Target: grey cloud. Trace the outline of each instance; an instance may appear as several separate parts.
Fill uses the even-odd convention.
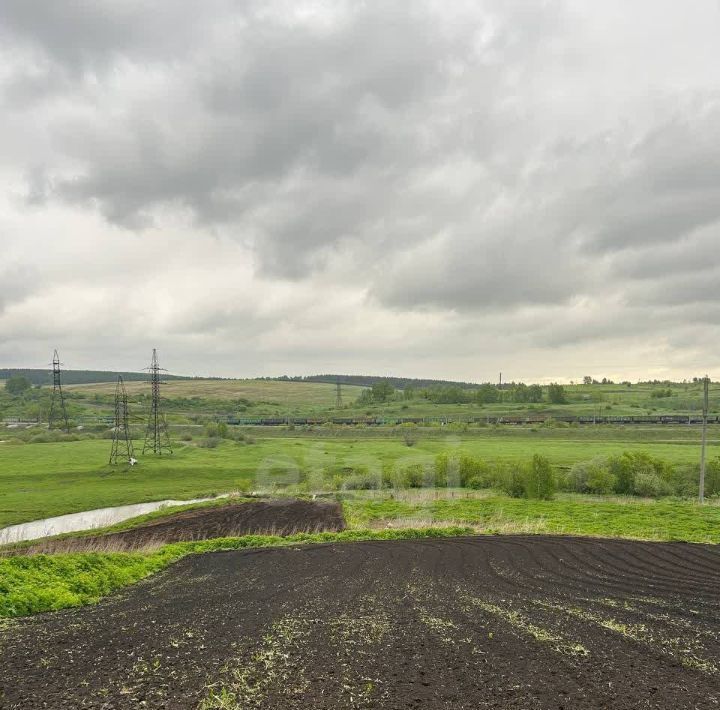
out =
[[[34,49],[40,57],[47,57],[74,74],[90,71],[105,71],[120,58],[125,57],[137,61],[152,59],[168,59],[189,48],[218,11],[229,10],[230,3],[219,0],[208,0],[200,4],[187,0],[159,0],[150,4],[137,0],[118,2],[111,0],[67,0],[59,2],[41,3],[22,0],[5,0],[0,6],[0,35]]]
[[[36,269],[29,265],[16,263],[9,263],[11,264],[0,265],[0,316],[8,306],[18,303],[31,294],[37,289],[37,281],[38,277]]]
[[[467,135],[469,151],[480,161],[490,148],[489,136],[480,139],[476,128],[491,129],[489,101],[502,66],[485,67],[483,55],[474,50],[478,26],[460,21],[440,29],[437,15],[421,5],[411,7],[389,6],[355,6],[332,29],[293,25],[279,14],[245,14],[229,50],[208,51],[197,61],[180,62],[179,67],[188,82],[179,87],[169,76],[168,95],[124,112],[119,120],[101,121],[91,112],[51,126],[56,144],[79,169],[74,176],[58,175],[52,180],[57,197],[79,205],[97,205],[108,220],[133,229],[152,224],[155,209],[174,204],[190,209],[200,225],[225,224],[238,233],[259,235],[254,241],[268,271],[291,275],[318,261],[318,254],[343,242],[349,234],[366,240],[383,219],[389,227],[407,217],[387,215],[391,194],[417,212],[430,208],[401,195],[408,181],[445,158],[459,132]],[[274,219],[272,226],[248,223],[248,194],[271,205],[284,191],[284,182],[299,174],[305,178],[303,202],[289,210],[286,224]],[[483,52],[517,52],[517,38],[543,37],[531,21],[510,26],[487,42]],[[468,87],[452,73],[457,64],[471,80],[471,91],[482,90],[478,105],[465,107],[454,117],[449,112]],[[112,41],[105,37],[110,46],[127,49],[138,37],[128,29]],[[346,184],[362,171],[368,189],[352,194]],[[59,52],[42,27],[35,34],[46,39],[50,51]],[[194,106],[187,116],[182,113],[187,102]],[[526,15],[517,7],[510,17]],[[149,118],[148,109],[155,109],[157,118]],[[530,12],[535,21],[542,11]]]
[[[0,6],[0,38],[7,63],[0,75],[0,95],[13,157],[3,169],[14,185],[24,184],[26,214],[59,211],[74,215],[102,249],[98,214],[113,233],[137,233],[149,241],[177,229],[177,240],[229,239],[248,249],[256,277],[281,290],[289,286],[327,294],[353,287],[359,314],[390,320],[415,311],[464,318],[468,328],[489,323],[510,348],[514,320],[530,309],[537,315],[524,326],[538,347],[552,348],[651,333],[646,322],[680,329],[682,316],[694,322],[715,318],[713,284],[720,246],[720,76],[708,69],[713,32],[705,2],[691,10],[649,2],[627,5],[617,0],[591,8],[565,2],[502,1],[389,3],[252,1],[125,3],[71,0],[42,4],[9,0]],[[185,306],[172,326],[228,342],[244,327],[260,340],[276,318],[227,309],[220,293],[197,310]],[[670,79],[664,43],[679,13],[692,13],[693,23],[676,28]],[[607,304],[605,316],[586,304]]]

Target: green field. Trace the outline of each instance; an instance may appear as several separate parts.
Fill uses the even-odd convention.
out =
[[[334,407],[336,399],[336,386],[332,384],[308,382],[292,382],[265,380],[170,380],[163,385],[163,396],[169,399],[198,397],[202,399],[231,401],[241,399],[246,399],[252,402],[267,402],[294,407],[323,408]],[[66,386],[68,391],[86,395],[93,394],[114,395],[116,383],[92,383]],[[148,383],[135,381],[124,383],[128,395],[135,395],[148,391]],[[358,397],[363,388],[344,384],[341,391],[348,401],[353,401]]]
[[[377,436],[352,437],[352,431],[333,438],[321,438],[311,432],[296,437],[293,432],[274,432],[273,436],[255,438],[254,444],[224,440],[215,448],[201,448],[202,438],[178,446],[170,457],[141,456],[137,467],[107,467],[111,441],[104,439],[86,439],[56,443],[14,444],[7,440],[0,444],[0,526],[101,507],[173,498],[185,499],[238,490],[305,491],[338,489],[345,478],[359,471],[378,472],[388,465],[405,466],[432,462],[438,454],[468,455],[492,462],[528,461],[535,454],[546,456],[554,467],[569,467],[575,462],[626,451],[643,451],[672,464],[696,464],[699,458],[699,431],[690,428],[642,430],[624,429],[616,431],[596,428],[565,430],[489,429],[466,434],[418,433],[418,440],[411,448],[404,443],[401,430],[377,432]],[[716,450],[718,432],[712,431],[710,455]]]
[[[173,423],[200,423],[230,417],[310,417],[317,418],[400,417],[461,420],[523,415],[528,416],[611,416],[680,415],[696,414],[700,411],[702,395],[700,383],[570,384],[564,386],[566,402],[560,404],[550,402],[547,385],[542,388],[541,402],[525,401],[511,383],[501,390],[493,390],[496,401],[479,401],[476,396],[480,390],[437,386],[433,388],[398,390],[384,401],[361,399],[364,387],[342,384],[342,409],[336,408],[336,386],[330,383],[265,380],[170,380],[162,386],[165,409]],[[70,418],[77,422],[111,416],[115,382],[66,385]],[[34,388],[19,396],[9,396],[0,384],[0,416],[46,421],[51,391],[47,386]],[[145,381],[126,382],[132,420],[139,423],[145,412],[149,386]],[[712,384],[710,390],[710,413],[720,412],[720,385]]]
[[[720,505],[701,506],[695,502],[606,498],[561,494],[553,501],[519,500],[493,494],[466,497],[459,491],[454,497],[446,496],[435,498],[431,495],[411,495],[367,497],[362,496],[345,502],[346,517],[355,527],[384,526],[395,524],[421,526],[429,524],[471,525],[476,532],[487,534],[521,533],[574,535],[715,543],[720,542]]]

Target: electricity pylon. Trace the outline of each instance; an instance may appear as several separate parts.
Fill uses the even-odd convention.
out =
[[[52,429],[56,420],[60,423],[60,428],[69,434],[69,424],[61,381],[61,364],[59,358],[58,352],[55,348],[52,362],[53,372],[53,390],[51,404],[48,419],[48,428]]]
[[[128,400],[122,376],[119,376],[116,387],[115,396],[114,424],[111,453],[109,463],[113,465],[130,462],[134,453],[132,441],[129,434],[128,415]]]
[[[146,369],[150,372],[151,399],[146,432],[142,454],[149,450],[159,456],[164,453],[172,454],[172,450],[164,414],[160,408],[160,373],[163,368],[159,367],[156,349],[153,349],[151,365]]]
[[[339,410],[342,406],[342,398],[341,383],[339,379],[336,383],[336,400],[335,407]]]

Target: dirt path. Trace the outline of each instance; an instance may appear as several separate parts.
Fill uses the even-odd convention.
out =
[[[321,545],[210,554],[190,558],[95,607],[34,617],[0,631],[0,707],[9,709],[60,708],[272,709],[347,708],[504,708],[576,710],[583,708],[717,708],[720,701],[720,549],[693,545],[513,536]]]

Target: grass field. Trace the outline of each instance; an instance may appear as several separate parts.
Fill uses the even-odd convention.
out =
[[[500,401],[492,403],[460,403],[455,397],[460,390],[454,390],[454,395],[440,400],[430,391],[398,391],[386,402],[358,401],[364,387],[342,384],[342,409],[336,409],[336,389],[333,383],[262,380],[169,380],[162,388],[163,406],[172,424],[205,423],[230,417],[313,418],[323,420],[335,418],[423,418],[429,421],[495,421],[499,418],[517,416],[552,417],[576,416],[595,417],[697,414],[700,410],[702,394],[700,383],[615,384],[565,385],[566,403],[560,404],[549,403],[547,388],[543,390],[543,400],[537,403],[517,402],[512,386],[497,393]],[[66,385],[69,415],[73,422],[92,427],[113,414],[115,382]],[[51,388],[33,389],[22,396],[12,397],[0,385],[0,416],[30,421],[46,421],[50,403]],[[147,414],[148,382],[132,381],[125,384],[129,395],[131,422],[140,423]],[[720,385],[712,384],[710,391],[710,414],[720,412]]]
[[[200,448],[193,443],[178,447],[172,457],[139,456],[141,462],[134,468],[106,466],[111,444],[108,440],[89,439],[71,442],[13,445],[7,442],[0,444],[0,526],[96,508],[170,498],[191,498],[238,490],[294,490],[324,490],[335,487],[356,470],[380,471],[388,462],[400,465],[429,462],[440,452],[464,453],[490,461],[527,461],[536,453],[547,457],[554,466],[569,466],[581,460],[628,451],[645,451],[674,464],[693,464],[699,460],[698,430],[663,430],[664,440],[648,440],[641,430],[634,440],[626,429],[622,439],[598,439],[596,430],[565,431],[562,439],[555,430],[503,430],[500,434],[488,429],[466,437],[458,434],[422,438],[412,447],[405,446],[398,432],[393,438],[320,438],[285,436],[258,438],[253,445],[224,440],[216,449]]]
[[[168,398],[193,397],[215,400],[237,400],[243,398],[255,402],[269,402],[294,406],[305,405],[309,407],[333,407],[336,399],[336,386],[332,384],[308,382],[293,382],[262,380],[170,380],[163,385],[163,395]],[[66,386],[66,390],[89,394],[114,394],[116,383],[96,383]],[[130,395],[148,392],[148,382],[135,381],[125,383],[126,391]],[[343,384],[342,391],[349,401],[356,399],[363,388]]]
[[[584,495],[558,495],[556,500],[546,501],[514,499],[489,492],[483,495],[433,496],[429,490],[418,494],[407,492],[375,497],[361,496],[344,501],[347,520],[355,527],[399,527],[447,524],[472,526],[475,532],[490,534],[522,533],[539,534],[545,533],[605,537],[617,537],[647,540],[720,543],[720,505],[701,506],[694,502],[643,499],[595,498]]]

